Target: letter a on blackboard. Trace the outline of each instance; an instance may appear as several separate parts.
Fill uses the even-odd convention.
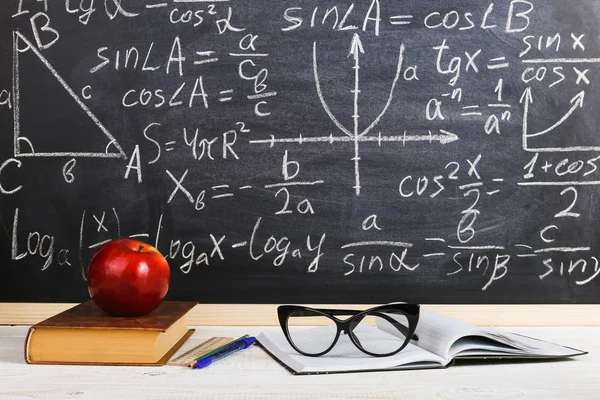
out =
[[[71,88],[35,45],[19,32],[15,31],[13,35],[13,77],[12,82],[14,97],[13,117],[14,125],[14,157],[63,157],[102,158],[126,158],[125,153],[119,144],[97,117],[82,100],[80,96]],[[44,123],[32,125],[48,127],[48,131],[61,132],[61,137],[55,137],[39,130],[27,131],[25,124],[42,121]],[[27,85],[20,84],[26,80]],[[99,130],[101,134],[93,134]],[[47,71],[53,76],[48,76]]]

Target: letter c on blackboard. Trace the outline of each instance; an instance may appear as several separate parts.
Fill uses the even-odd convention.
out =
[[[19,160],[12,158],[11,158],[7,160],[0,166],[0,175],[6,166],[11,163],[16,163],[18,168],[20,168],[22,164],[23,163]],[[23,185],[21,185],[16,188],[12,190],[6,190],[2,185],[0,180],[0,192],[4,194],[13,194],[21,190],[22,186]]]
[[[81,93],[83,98],[87,100],[91,99],[92,97],[90,93],[89,95],[89,89],[90,91],[91,87],[92,86],[88,85],[83,88]]]

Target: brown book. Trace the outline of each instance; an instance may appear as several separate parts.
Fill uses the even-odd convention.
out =
[[[31,327],[28,332],[25,343],[25,361],[31,364],[71,364],[94,365],[140,365],[155,366],[164,365],[195,330],[188,328],[186,322],[187,313],[198,303],[192,302],[164,301],[157,309],[148,315],[137,317],[118,317],[107,314],[97,307],[91,299],[49,318]]]

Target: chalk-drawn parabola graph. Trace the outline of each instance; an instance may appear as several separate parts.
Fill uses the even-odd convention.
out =
[[[345,136],[335,136],[331,133],[327,136],[304,136],[281,138],[276,138],[272,134],[270,139],[250,140],[250,144],[268,144],[271,148],[278,144],[293,144],[326,143],[332,144],[342,142],[353,142],[355,151],[353,159],[355,170],[355,183],[354,187],[357,197],[361,191],[360,172],[360,142],[376,142],[380,145],[385,142],[400,142],[404,144],[408,142],[423,141],[435,142],[445,144],[458,140],[458,136],[445,130],[440,130],[435,134],[430,131],[426,134],[420,135],[407,135],[406,131],[399,135],[382,135],[380,131],[377,136],[366,136],[376,127],[391,105],[402,70],[405,48],[404,43],[400,44],[398,59],[394,78],[391,85],[387,100],[381,112],[364,130],[359,131],[359,121],[360,117],[358,99],[361,92],[360,85],[360,54],[364,54],[364,48],[358,34],[354,34],[348,56],[352,56],[354,61],[354,87],[351,91],[353,98],[353,127],[352,131],[343,125],[335,116],[327,105],[321,88],[318,70],[317,43],[313,41],[313,73],[317,92],[321,105],[329,118]]]

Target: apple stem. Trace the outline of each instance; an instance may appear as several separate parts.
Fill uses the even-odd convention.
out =
[[[139,245],[138,251],[143,251],[141,250],[145,247],[143,245]]]

